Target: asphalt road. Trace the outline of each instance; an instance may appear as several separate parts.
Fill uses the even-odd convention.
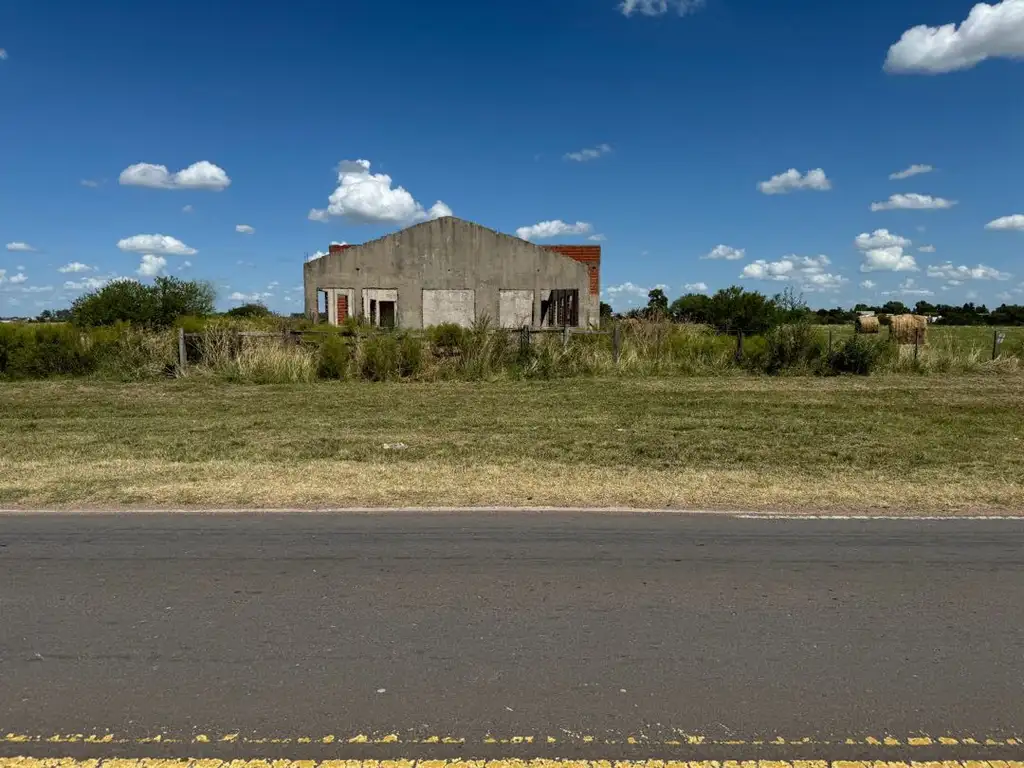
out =
[[[88,754],[101,748],[82,740],[110,734],[103,754],[205,755],[244,754],[333,757],[541,755],[623,757],[642,755],[889,758],[886,735],[921,759],[952,756],[967,742],[971,756],[1020,757],[1024,725],[1024,521],[777,520],[677,515],[435,513],[371,515],[176,515],[0,516],[0,737],[0,754]]]

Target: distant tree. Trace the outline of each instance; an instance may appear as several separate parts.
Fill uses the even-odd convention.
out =
[[[711,313],[711,297],[704,294],[692,293],[680,297],[673,301],[669,308],[669,315],[675,322],[683,322],[705,324],[712,324]]]
[[[910,310],[902,301],[889,301],[880,308],[880,312],[888,315],[909,314]]]
[[[663,318],[668,315],[669,307],[668,299],[663,289],[659,288],[654,288],[648,292],[648,303],[646,309],[646,315],[650,318]]]
[[[602,321],[612,318],[613,312],[611,305],[605,302],[600,302],[599,309],[599,316]]]
[[[923,300],[919,300],[915,305],[913,312],[918,315],[924,315],[929,316],[937,314],[937,306]]]
[[[213,288],[208,283],[193,281],[184,281],[171,277],[157,277],[153,285],[144,285],[133,280],[123,279],[112,282],[100,289],[84,295],[74,302],[70,311],[71,322],[79,326],[100,326],[123,322],[149,327],[169,327],[179,317],[184,315],[201,316],[212,314],[215,295]]]
[[[781,323],[792,323],[809,320],[810,311],[802,293],[797,293],[794,288],[790,286],[780,293],[775,295],[772,300],[775,305],[777,313],[777,321]]]
[[[709,309],[709,319],[711,324],[723,331],[743,331],[749,333],[762,333],[772,326],[776,319],[777,308],[773,301],[756,291],[747,291],[737,285],[720,290],[711,297]]]
[[[262,318],[270,316],[272,314],[271,310],[261,303],[246,303],[228,310],[225,314],[230,317],[241,318]]]

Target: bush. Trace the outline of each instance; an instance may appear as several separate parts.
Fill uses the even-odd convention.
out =
[[[428,328],[427,336],[436,354],[442,354],[451,350],[462,350],[467,333],[466,329],[455,323],[445,323]]]
[[[859,375],[869,375],[885,354],[886,348],[885,341],[870,339],[863,335],[855,335],[846,339],[833,353],[829,361],[829,368],[836,373],[849,373]]]
[[[805,370],[815,367],[823,358],[823,346],[816,329],[808,322],[802,321],[773,327],[765,336],[765,345],[764,370],[770,374],[777,374],[787,370]]]
[[[359,367],[362,376],[372,381],[385,381],[398,377],[400,369],[400,354],[399,341],[391,334],[381,334],[368,337],[363,340],[360,350],[361,356]]]
[[[64,325],[33,325],[5,324],[0,326],[0,374],[8,378],[45,378],[53,376],[83,375],[95,372],[97,361],[95,350],[78,330]]]
[[[75,301],[71,308],[72,323],[79,327],[92,327],[113,325],[119,322],[127,322],[140,327],[163,328],[172,326],[177,318],[184,315],[202,316],[213,314],[215,293],[208,283],[193,281],[184,281],[171,277],[158,277],[152,286],[144,285],[133,280],[121,279],[112,282],[100,289],[84,295]]]
[[[227,317],[242,318],[264,318],[269,317],[273,314],[269,308],[260,303],[246,303],[228,310],[225,314]]]
[[[399,342],[399,375],[405,377],[414,377],[422,371],[424,362],[423,347],[422,342],[418,337],[406,334],[402,336]]]
[[[342,380],[346,378],[351,357],[349,345],[338,335],[330,335],[320,344],[317,374],[320,379],[333,379]]]

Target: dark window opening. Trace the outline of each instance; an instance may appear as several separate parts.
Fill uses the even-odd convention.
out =
[[[547,299],[541,299],[541,324],[546,327],[578,326],[579,312],[579,289],[557,289],[550,292]]]
[[[369,307],[370,323],[373,327],[379,325],[378,321],[377,306],[377,300],[373,299],[369,299]]]
[[[381,327],[388,328],[394,328],[396,323],[396,302],[392,301],[382,301],[378,303],[379,316],[377,324]]]

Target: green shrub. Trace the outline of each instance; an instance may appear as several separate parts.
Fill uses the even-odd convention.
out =
[[[320,379],[333,379],[342,380],[346,378],[351,357],[349,345],[339,335],[327,335],[324,341],[320,344],[317,374]]]
[[[798,322],[777,326],[770,329],[765,335],[766,350],[763,365],[766,372],[773,375],[789,370],[804,371],[815,368],[822,359],[824,353],[822,342],[815,328],[808,322]]]
[[[436,353],[442,353],[448,350],[462,350],[468,330],[457,324],[453,323],[445,323],[427,328],[427,336]]]
[[[424,362],[423,345],[421,339],[413,335],[405,334],[399,340],[399,375],[403,377],[415,377],[423,370]]]
[[[197,281],[182,281],[173,277],[157,277],[152,285],[145,285],[130,279],[118,279],[95,291],[83,295],[74,302],[71,308],[72,323],[80,327],[108,326],[120,322],[128,322],[138,327],[166,328],[172,326],[178,317],[185,315],[202,316],[212,314],[214,306],[215,292],[210,284]]]
[[[271,317],[273,314],[269,308],[260,303],[246,303],[228,310],[224,315],[228,317],[241,318],[264,318]]]
[[[887,346],[884,340],[871,339],[863,335],[854,335],[844,340],[833,352],[829,361],[829,368],[836,373],[849,373],[859,375],[869,375],[884,356]]]
[[[360,348],[360,372],[363,377],[372,381],[386,381],[396,378],[400,371],[400,349],[398,340],[392,334],[382,334],[366,337],[362,342]]]
[[[94,349],[77,329],[64,325],[37,325],[3,324],[0,328],[0,374],[8,378],[44,378],[55,376],[85,375],[96,371],[97,359]]]

